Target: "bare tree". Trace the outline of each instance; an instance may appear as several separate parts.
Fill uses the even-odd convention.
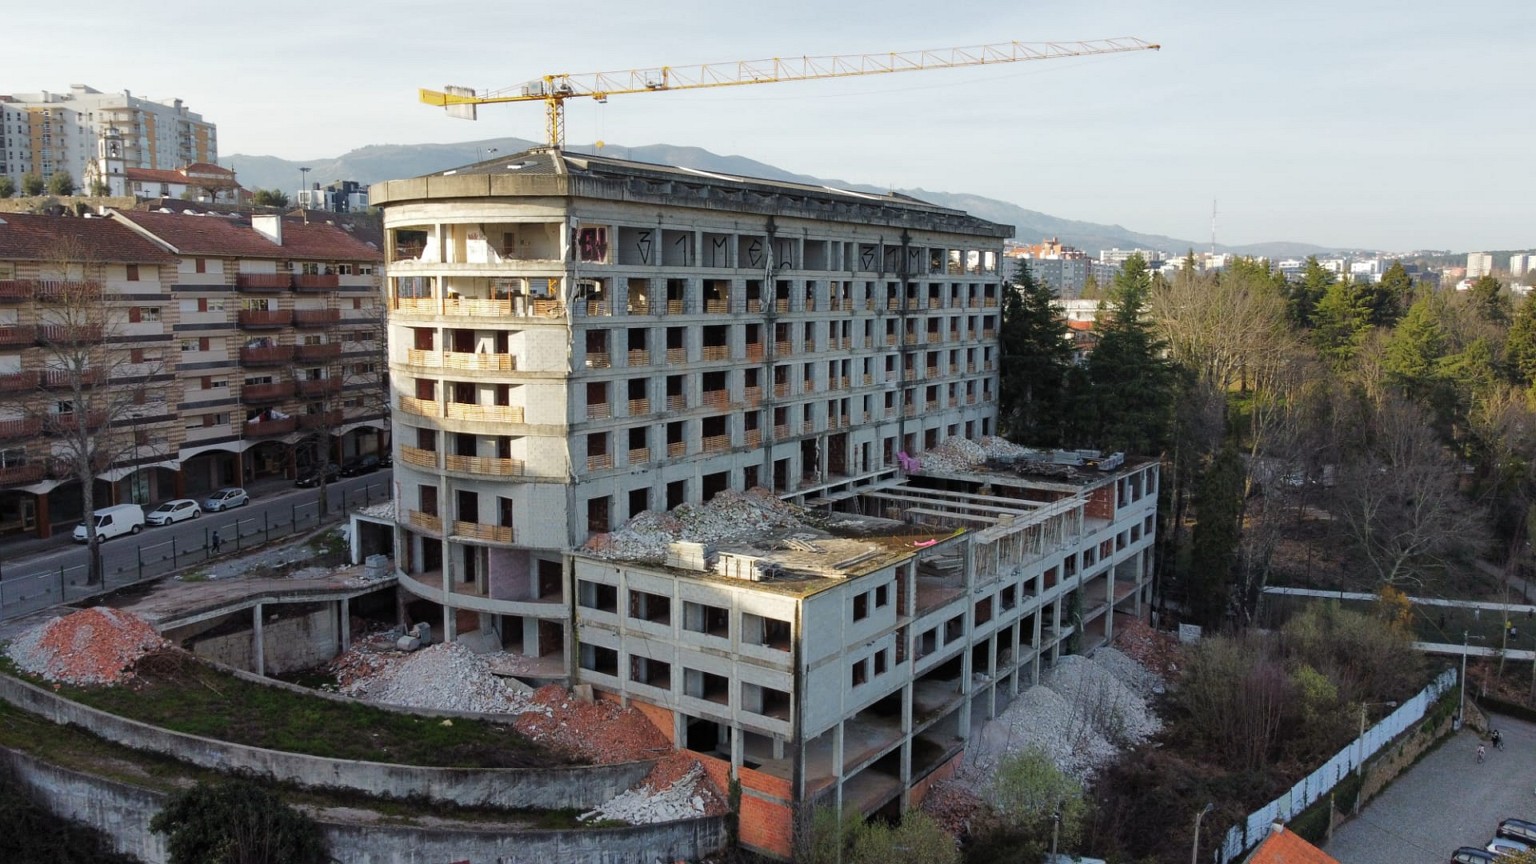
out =
[[[38,334],[44,369],[39,370],[36,391],[29,407],[51,439],[54,471],[80,484],[89,556],[88,582],[101,582],[100,541],[92,515],[96,507],[96,481],[111,468],[128,463],[148,442],[141,433],[146,419],[168,414],[167,386],[163,359],[145,357],[122,340],[123,328],[129,318],[129,308],[104,291],[103,265],[77,244],[63,241],[54,251],[47,265],[60,279],[37,282]]]

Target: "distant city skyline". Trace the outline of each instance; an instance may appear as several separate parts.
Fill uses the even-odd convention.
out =
[[[780,56],[842,54],[983,44],[1135,36],[1163,44],[1160,52],[697,92],[613,97],[607,105],[573,102],[568,109],[568,142],[694,146],[848,182],[984,195],[1064,218],[1123,225],[1137,232],[1208,238],[1212,198],[1219,200],[1218,243],[1292,241],[1340,247],[1474,251],[1536,247],[1527,214],[1536,186],[1526,153],[1536,136],[1536,117],[1522,110],[1536,89],[1536,4],[1479,0],[1454,5],[1413,0],[1389,4],[1311,0],[1253,7],[1198,0],[1171,6],[1115,0],[973,3],[947,10],[911,0],[855,0],[834,4],[786,0],[748,18],[696,0],[638,7],[596,0],[569,17],[523,3],[490,5],[456,17],[395,0],[270,3],[217,10],[184,1],[144,6],[63,0],[8,10],[8,30],[34,36],[12,42],[0,92],[64,91],[74,82],[155,99],[179,98],[218,127],[220,157],[237,154],[318,160],[371,144],[449,142],[507,136],[540,139],[544,119],[539,104],[488,107],[474,125],[415,102],[418,87],[503,88],[553,72],[582,72]]]

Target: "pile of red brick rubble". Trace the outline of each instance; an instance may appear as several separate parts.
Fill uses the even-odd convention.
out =
[[[146,620],[125,611],[104,607],[95,607],[52,619],[26,632],[9,645],[8,654],[19,668],[53,682],[77,685],[99,685],[120,683],[130,677],[132,668],[145,655],[170,646]]]

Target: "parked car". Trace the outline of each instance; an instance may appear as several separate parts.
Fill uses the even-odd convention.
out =
[[[1495,837],[1485,848],[1496,856],[1504,856],[1528,851],[1532,848],[1528,843],[1501,837]]]
[[[1450,864],[1494,864],[1498,856],[1482,848],[1465,846],[1459,848],[1451,855]]]
[[[97,536],[103,541],[125,534],[138,534],[146,522],[143,508],[136,504],[119,504],[98,509],[91,515],[95,522]],[[76,542],[88,542],[87,527],[83,521],[74,529],[73,538]]]
[[[243,488],[229,487],[212,492],[202,503],[203,508],[209,512],[216,512],[249,504],[249,496]]]
[[[295,486],[302,488],[310,488],[318,486],[323,480],[327,483],[335,481],[340,475],[340,468],[333,463],[327,463],[322,467],[312,467],[295,482]]]
[[[202,514],[202,509],[198,502],[192,499],[174,499],[163,503],[146,515],[146,521],[151,525],[160,526],[189,519],[197,518]]]
[[[376,472],[380,466],[380,461],[378,456],[370,454],[349,460],[342,466],[340,474],[344,477],[353,477]]]
[[[379,455],[379,469],[387,469],[392,467],[392,454],[389,452],[384,452]]]
[[[1495,833],[1495,837],[1512,839],[1530,845],[1536,845],[1536,822],[1513,818],[1509,818],[1500,822]]]

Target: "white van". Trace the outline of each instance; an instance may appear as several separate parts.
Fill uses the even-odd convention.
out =
[[[135,504],[120,504],[97,509],[93,515],[96,521],[96,531],[102,541],[125,534],[138,534],[146,522],[142,506]],[[74,531],[73,538],[76,542],[88,542],[86,524],[80,523]]]

